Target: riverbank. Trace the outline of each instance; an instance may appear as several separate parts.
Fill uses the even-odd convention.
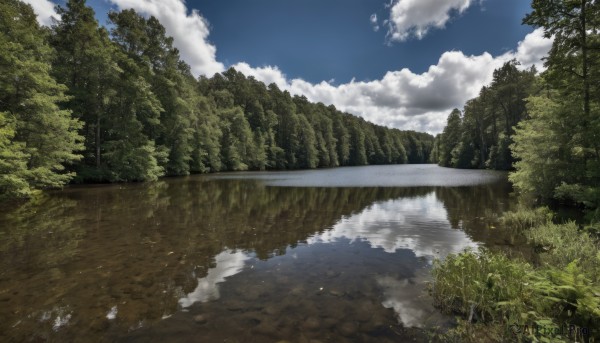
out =
[[[448,342],[504,342],[508,341],[577,342],[590,342],[598,340],[600,323],[600,257],[597,225],[580,226],[574,222],[556,223],[552,221],[553,215],[546,207],[533,210],[520,210],[505,213],[502,218],[502,230],[512,230],[517,234],[523,234],[534,251],[534,258],[528,261],[518,256],[509,256],[504,253],[485,249],[465,251],[448,257],[443,261],[437,260],[432,270],[433,280],[431,290],[436,306],[444,312],[457,316],[458,326],[445,333],[432,335],[437,339]]]

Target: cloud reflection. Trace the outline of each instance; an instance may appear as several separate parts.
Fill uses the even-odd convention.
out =
[[[245,263],[250,257],[246,254],[242,252],[235,252],[231,250],[226,250],[215,256],[216,267],[210,268],[206,276],[198,279],[198,284],[195,290],[190,293],[185,297],[179,300],[179,304],[184,308],[190,307],[192,305],[197,302],[205,302],[219,299],[220,295],[219,290],[218,283],[224,282],[226,278],[235,275],[243,270]]]
[[[374,248],[380,248],[389,253],[393,253],[399,249],[411,249],[417,257],[444,257],[451,253],[456,253],[468,247],[478,247],[477,243],[470,239],[463,231],[452,229],[447,218],[447,213],[442,202],[438,200],[434,191],[424,196],[412,198],[403,198],[375,203],[359,213],[342,219],[336,223],[332,229],[312,238],[307,242],[312,243],[322,242],[327,243],[333,242],[343,237],[352,241],[359,240],[367,241]]]
[[[429,297],[423,291],[423,286],[429,278],[428,270],[424,269],[419,269],[414,278],[408,279],[398,279],[388,276],[382,276],[377,278],[377,282],[383,290],[383,294],[384,300],[381,302],[383,307],[393,309],[396,314],[398,320],[404,327],[424,327],[428,325],[428,321],[435,322],[438,318],[439,314],[434,307]]]

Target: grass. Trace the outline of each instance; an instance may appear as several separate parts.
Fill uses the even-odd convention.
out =
[[[502,216],[501,221],[505,228],[509,228],[512,230],[524,230],[551,222],[554,216],[548,207],[540,207],[533,210],[522,207],[514,211],[507,212]]]
[[[581,231],[576,223],[572,222],[562,224],[557,224],[549,223],[535,227],[527,232],[527,236],[530,243],[535,247],[536,251],[539,255],[542,267],[553,267],[561,269],[576,261],[578,266],[582,268],[585,272],[595,282],[600,281],[600,256],[599,245],[595,238],[584,231]]]
[[[552,224],[552,213],[546,208],[529,211],[522,209],[506,214],[502,219],[506,228],[523,232],[539,254],[539,263],[534,265],[517,258],[510,258],[502,253],[482,249],[478,251],[468,250],[455,255],[449,255],[444,261],[436,260],[433,267],[433,282],[430,288],[436,306],[445,312],[458,315],[457,326],[448,332],[433,334],[433,340],[453,342],[501,342],[512,341],[535,342],[598,342],[600,338],[600,288],[598,284],[600,277],[600,255],[598,241],[586,231],[581,229],[573,222],[562,224]]]

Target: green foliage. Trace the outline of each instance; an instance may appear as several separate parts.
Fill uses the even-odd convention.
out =
[[[505,228],[522,231],[528,229],[550,223],[552,220],[554,215],[548,207],[540,207],[533,209],[523,208],[519,208],[513,211],[506,212],[502,215],[501,220]]]
[[[13,141],[15,134],[15,123],[8,120],[6,113],[0,112],[0,198],[19,197],[21,198],[26,197],[31,193],[30,185],[27,181],[27,159],[28,157],[24,151],[24,144]]]
[[[47,43],[47,32],[39,27],[34,12],[30,6],[15,0],[11,0],[0,3],[0,89],[0,177],[0,197],[26,197],[35,189],[60,187],[71,180],[74,175],[65,168],[80,158],[76,152],[82,148],[81,138],[76,131],[81,127],[79,121],[71,117],[71,111],[59,109],[59,105],[68,99],[64,93],[66,88],[49,75],[53,51]]]
[[[516,165],[516,172],[510,176],[519,191],[531,194],[544,200],[556,198],[585,206],[590,210],[590,219],[598,218],[598,207],[600,203],[600,145],[597,134],[600,130],[600,89],[597,85],[600,78],[600,67],[599,30],[600,4],[596,1],[587,0],[577,1],[549,1],[533,0],[532,5],[533,11],[524,18],[524,23],[542,28],[547,37],[554,36],[552,48],[546,61],[547,70],[543,74],[537,87],[540,91],[527,99],[532,117],[519,125],[512,149],[515,156],[521,160]]]
[[[438,161],[439,165],[446,167],[452,166],[452,152],[458,143],[460,138],[461,132],[461,114],[458,109],[454,109],[450,114],[447,120],[447,124],[443,132],[440,136],[439,140]]]
[[[578,260],[574,260],[565,267],[561,268],[551,267],[540,271],[533,276],[534,283],[536,294],[538,311],[545,313],[550,317],[554,318],[553,323],[572,323],[579,327],[585,327],[592,330],[592,335],[597,338],[598,334],[594,330],[600,323],[600,288],[597,283],[590,279],[594,275],[583,267],[579,265]]]
[[[537,253],[538,262],[535,267],[518,259],[511,259],[500,253],[482,249],[478,252],[470,251],[448,256],[444,261],[435,260],[432,274],[434,279],[431,291],[436,305],[444,311],[460,315],[459,326],[440,336],[452,341],[477,341],[483,339],[491,341],[522,340],[528,341],[561,342],[572,339],[581,340],[591,337],[569,337],[564,325],[590,329],[593,338],[598,338],[598,333],[592,329],[600,324],[600,255],[598,242],[573,222],[558,225],[551,222],[552,214],[546,207],[533,210],[521,209],[505,214],[502,220],[507,227],[522,230]],[[524,325],[537,326],[539,330],[515,332],[509,328],[515,325],[522,329]],[[482,323],[485,330],[491,330],[492,335],[479,335],[476,329],[482,329]],[[501,326],[505,328],[504,332],[500,331]]]
[[[600,221],[600,187],[578,184],[573,184],[569,185],[564,182],[555,189],[555,198],[561,199],[583,205],[584,207],[588,209],[586,216],[589,222],[596,222]]]
[[[548,223],[534,227],[527,234],[531,244],[535,246],[539,254],[541,263],[544,265],[553,266],[560,269],[565,268],[576,260],[578,266],[584,269],[594,282],[600,281],[600,265],[599,244],[586,233],[581,231],[575,222],[569,222],[565,224],[558,224]]]
[[[534,68],[524,71],[518,70],[518,62],[513,60],[506,63],[500,68],[494,71],[494,77],[491,85],[482,88],[478,97],[470,100],[465,105],[463,114],[457,109],[453,110],[448,119],[447,125],[439,139],[436,154],[436,160],[439,165],[460,168],[487,168],[501,170],[508,170],[512,168],[514,160],[509,148],[514,135],[514,127],[528,115],[524,99],[530,94],[535,77],[536,72]]]
[[[516,188],[523,193],[529,193],[544,199],[549,199],[553,197],[555,188],[560,184],[562,180],[570,179],[569,161],[565,159],[571,154],[567,151],[567,143],[570,139],[566,130],[558,130],[558,127],[569,125],[562,117],[560,104],[545,96],[529,97],[528,102],[530,118],[520,123],[516,130],[515,142],[511,147],[514,155],[518,160],[515,165],[516,171],[510,174],[509,178]]]
[[[519,340],[549,342],[563,342],[570,338],[580,339],[584,337],[568,337],[568,332],[562,336],[558,330],[565,322],[580,328],[596,328],[600,319],[598,286],[589,279],[590,274],[579,266],[576,261],[563,268],[554,267],[535,269],[525,262],[510,259],[501,254],[484,250],[478,253],[467,251],[457,255],[451,255],[443,262],[438,262],[434,265],[432,293],[435,303],[444,311],[460,315],[459,325],[442,336],[455,341],[508,341]],[[515,332],[513,328],[523,328],[537,326],[538,330]]]
[[[431,135],[382,127],[338,110],[333,106],[310,103],[305,97],[293,96],[273,85],[268,86],[233,69],[209,78],[194,78],[163,26],[155,17],[144,18],[132,9],[109,13],[110,32],[98,24],[93,10],[82,0],[68,0],[56,9],[62,18],[49,29],[40,29],[31,7],[17,0],[2,2],[0,72],[0,187],[3,197],[27,197],[34,189],[61,186],[77,175],[77,182],[106,182],[153,181],[164,175],[181,175],[228,170],[292,169],[392,163],[427,163],[434,143]]]
[[[512,260],[501,254],[496,254],[484,249],[479,252],[467,251],[457,255],[450,255],[443,262],[436,260],[432,273],[434,281],[432,288],[432,293],[435,303],[444,311],[450,313],[457,313],[467,317],[471,321],[475,320],[482,322],[493,321],[522,323],[521,313],[527,313],[526,305],[534,294],[525,277],[533,270],[528,263]]]

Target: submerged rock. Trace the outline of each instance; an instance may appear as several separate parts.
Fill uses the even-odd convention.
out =
[[[204,314],[200,314],[193,317],[194,322],[198,323],[199,324],[203,324],[207,322],[208,320],[207,316],[203,315]]]

